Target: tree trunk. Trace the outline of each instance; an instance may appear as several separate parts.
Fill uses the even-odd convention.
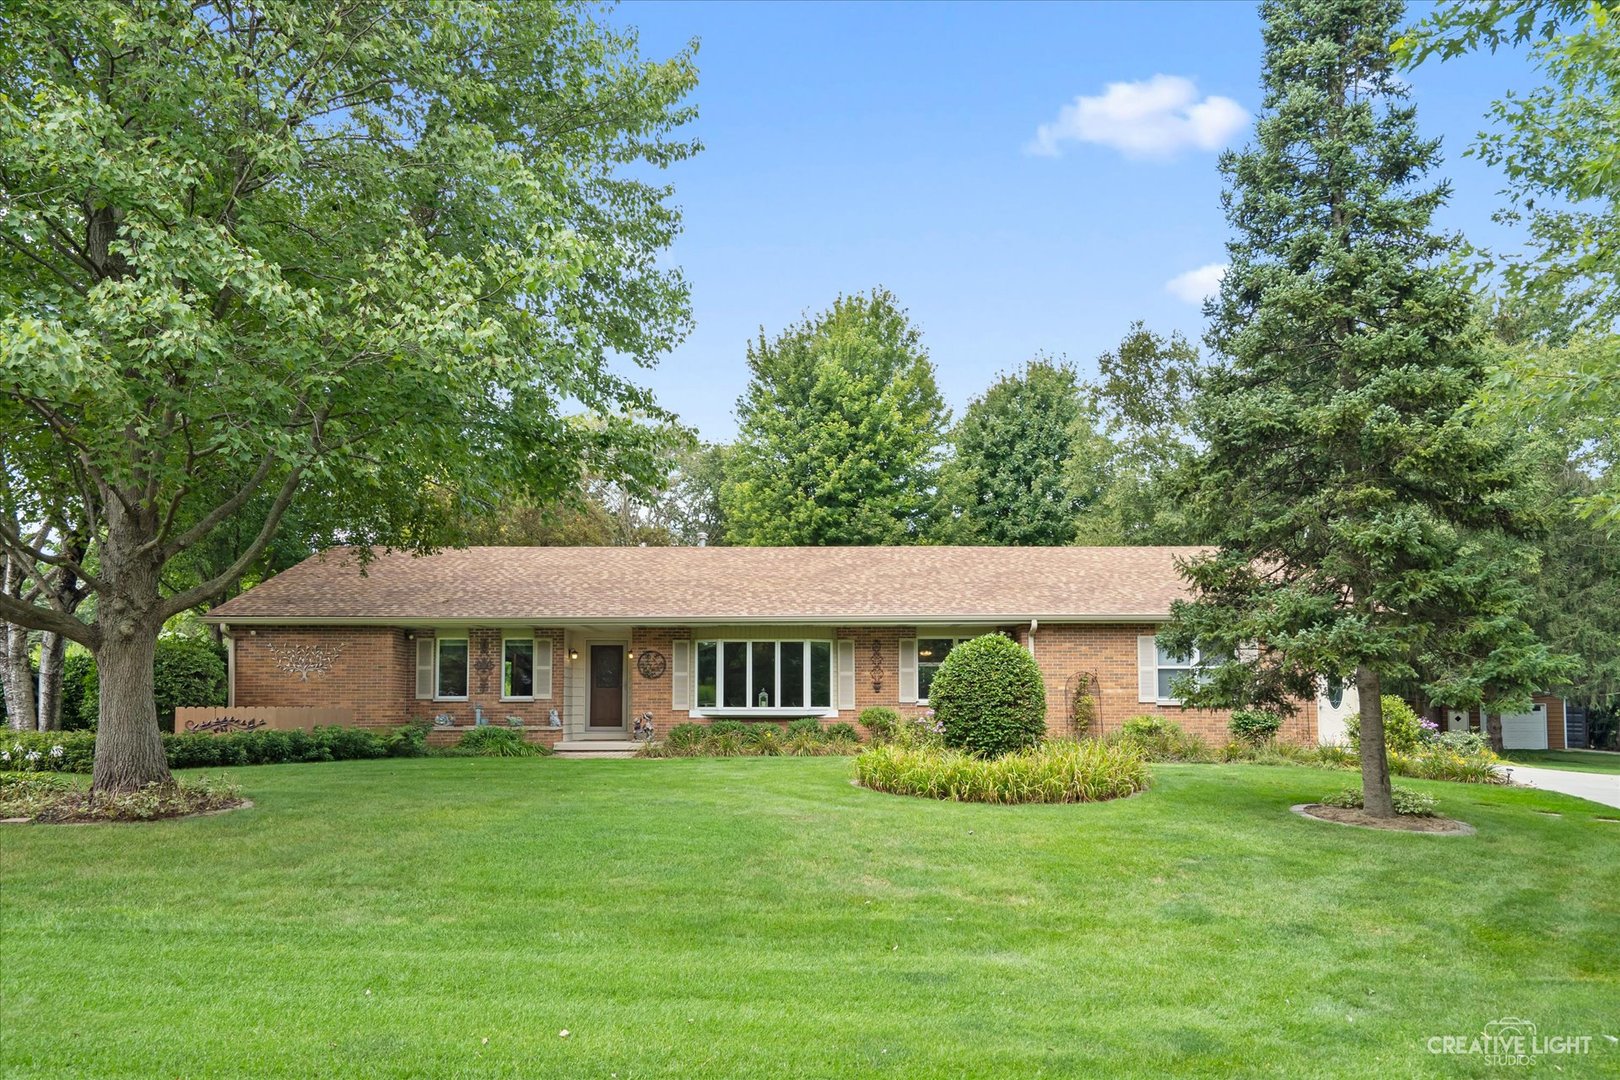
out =
[[[13,729],[32,731],[37,728],[36,695],[33,669],[30,660],[29,629],[13,623],[5,623],[4,666],[0,678],[3,688],[8,725]]]
[[[1489,703],[1485,703],[1480,706],[1482,715],[1484,719],[1482,726],[1493,752],[1501,756],[1505,751],[1500,713],[1486,713]]]
[[[99,679],[99,718],[95,748],[92,790],[96,793],[128,792],[153,783],[171,783],[155,707],[154,668],[157,626],[126,636],[112,636],[95,653]]]
[[[1359,731],[1364,810],[1373,817],[1390,818],[1395,817],[1389,775],[1381,700],[1381,681],[1378,672],[1362,665],[1357,671],[1357,681],[1360,704],[1360,724]]]
[[[92,794],[134,791],[153,783],[171,783],[156,712],[154,688],[154,661],[157,639],[162,626],[158,561],[147,549],[156,527],[151,517],[126,511],[116,500],[109,503],[106,538],[102,550],[103,573],[112,589],[98,598],[95,620],[101,636],[95,654],[99,680],[99,717],[94,759]]]
[[[61,729],[62,697],[66,639],[57,633],[46,632],[42,634],[41,655],[39,671],[38,712],[38,729],[42,731],[56,731]]]

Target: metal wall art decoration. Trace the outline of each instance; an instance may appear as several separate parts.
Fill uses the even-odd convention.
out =
[[[252,731],[268,727],[266,720],[255,718],[241,718],[233,716],[226,716],[206,721],[187,721],[182,731],[190,733],[222,733]]]
[[[637,667],[640,674],[646,679],[655,680],[659,678],[665,673],[667,666],[666,659],[661,653],[651,650],[644,650],[637,658]]]
[[[883,653],[880,641],[873,639],[871,646],[871,685],[874,693],[881,693],[883,684]]]
[[[490,640],[486,637],[480,641],[479,657],[473,666],[479,676],[479,693],[484,694],[489,693],[489,685],[490,675],[495,667],[495,662],[491,654]]]
[[[277,668],[286,673],[299,675],[301,681],[309,681],[311,674],[327,675],[344,648],[344,643],[327,644],[295,642],[281,643],[270,641],[266,644],[273,657]]]

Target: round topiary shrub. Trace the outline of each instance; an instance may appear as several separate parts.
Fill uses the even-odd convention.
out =
[[[1038,666],[1029,652],[1004,635],[990,634],[964,642],[951,650],[935,675],[929,691],[929,702],[943,731],[945,746],[983,757],[995,757],[1038,744],[1046,733],[1046,706],[1045,689]]]

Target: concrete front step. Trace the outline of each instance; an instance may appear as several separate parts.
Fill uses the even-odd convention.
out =
[[[585,759],[630,758],[644,745],[636,741],[594,739],[582,740],[562,740],[553,747],[556,756],[564,758]]]

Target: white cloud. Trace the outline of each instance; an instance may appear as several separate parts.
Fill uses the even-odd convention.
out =
[[[1066,142],[1090,142],[1112,147],[1128,157],[1167,159],[1186,147],[1216,151],[1248,122],[1248,114],[1235,100],[1217,95],[1200,98],[1194,81],[1183,77],[1157,74],[1144,81],[1109,83],[1101,96],[1081,96],[1062,108],[1054,121],[1040,125],[1025,151],[1035,155],[1058,156]]]
[[[1165,284],[1166,291],[1184,302],[1198,304],[1218,292],[1227,267],[1226,263],[1211,263],[1175,276]]]

